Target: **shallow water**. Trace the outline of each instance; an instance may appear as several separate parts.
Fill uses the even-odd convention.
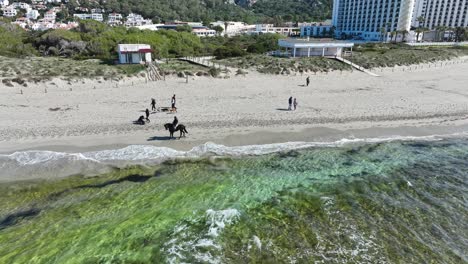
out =
[[[275,153],[252,153],[242,157],[242,149],[228,157],[205,155],[201,158],[181,161],[171,160],[152,166],[131,166],[94,177],[74,176],[60,179],[2,183],[0,187],[0,246],[0,263],[136,263],[468,263],[468,202],[468,139],[449,139],[437,141],[405,141],[343,144],[338,147],[318,146],[295,150],[287,148]]]

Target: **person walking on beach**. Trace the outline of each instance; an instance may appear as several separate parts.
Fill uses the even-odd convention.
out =
[[[149,120],[150,112],[148,108],[147,108],[145,112],[146,116],[146,120],[149,121],[151,120]]]
[[[294,112],[296,110],[298,103],[295,97],[293,103],[294,108]]]
[[[153,97],[151,100],[152,111],[156,111],[156,101]]]
[[[175,93],[171,99],[171,106],[173,110],[176,108],[176,96]]]
[[[310,82],[310,79],[309,75],[306,79],[306,86],[309,86]]]
[[[288,101],[288,109],[289,111],[292,110],[293,97],[291,96]]]
[[[175,116],[174,115],[174,119],[172,124],[175,130],[176,126],[177,128],[178,120],[176,116]]]

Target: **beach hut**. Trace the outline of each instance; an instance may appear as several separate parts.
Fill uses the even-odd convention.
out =
[[[144,44],[118,44],[118,55],[120,64],[141,64],[153,61],[151,56],[152,50],[150,45]]]

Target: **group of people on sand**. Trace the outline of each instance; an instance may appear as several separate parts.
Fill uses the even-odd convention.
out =
[[[145,116],[141,115],[135,122],[135,124],[145,125],[145,124],[150,122],[149,115],[150,117],[150,111],[147,107],[145,111]],[[171,112],[176,112],[176,95],[174,94],[171,99]],[[153,98],[151,98],[151,103],[150,103],[152,111],[154,112],[158,111],[156,107],[156,100]],[[175,125],[173,126],[176,126],[178,122],[177,117],[175,117],[174,120]]]
[[[292,97],[292,95],[288,100],[288,110],[290,111],[294,110],[295,111],[297,109],[298,103],[297,99]],[[310,77],[307,77],[306,80],[306,86],[309,86],[310,82]]]
[[[288,100],[288,109],[289,111],[293,110],[295,111],[297,109],[298,103],[297,99],[292,97],[292,95]]]

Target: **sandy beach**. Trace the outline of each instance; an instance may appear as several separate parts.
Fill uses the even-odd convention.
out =
[[[187,84],[184,79],[172,77],[163,82],[147,82],[143,79],[128,79],[118,82],[85,80],[69,84],[58,79],[48,83],[32,84],[27,87],[8,87],[0,85],[0,153],[7,153],[28,149],[66,151],[78,151],[116,148],[134,144],[165,146],[184,150],[208,141],[230,146],[297,141],[326,141],[357,137],[376,137],[442,135],[468,131],[468,63],[462,62],[467,58],[460,58],[450,63],[424,65],[373,70],[381,77],[375,77],[359,72],[338,72],[290,76],[263,75],[251,71],[245,76],[233,76],[227,79],[200,77],[191,77]],[[168,140],[168,132],[164,130],[163,123],[172,122],[174,114],[160,112],[150,114],[151,123],[143,126],[132,124],[150,105],[151,98],[155,98],[158,106],[169,107],[172,94],[177,94],[178,119],[189,131],[188,137],[181,140]],[[299,104],[297,111],[286,111],[289,96],[297,98]],[[307,88],[304,84],[306,76],[310,76],[311,83]]]

